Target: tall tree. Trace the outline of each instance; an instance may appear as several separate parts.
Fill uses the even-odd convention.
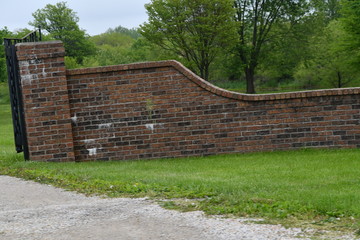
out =
[[[261,76],[260,81],[267,87],[274,87],[278,88],[291,83],[294,79],[294,74],[297,70],[298,65],[307,60],[313,58],[314,44],[313,40],[315,36],[321,36],[323,33],[325,28],[328,23],[327,18],[323,13],[324,9],[320,11],[313,11],[307,14],[298,21],[286,21],[275,24],[267,37],[272,40],[263,45],[261,60],[256,74]]]
[[[67,56],[76,58],[78,62],[82,61],[84,56],[90,55],[94,53],[95,49],[94,45],[88,40],[85,31],[80,29],[78,25],[79,18],[78,18],[76,13],[71,9],[67,7],[66,2],[60,2],[53,5],[48,3],[43,9],[39,9],[32,14],[34,18],[33,22],[29,22],[29,24],[35,27],[40,27],[45,30],[50,34],[52,38],[63,41]]]
[[[210,0],[152,0],[150,4],[145,5],[149,18],[148,22],[140,27],[141,34],[150,41],[158,45],[164,49],[171,51],[187,60],[190,65],[193,65],[202,78],[209,80],[209,70],[210,66],[219,52],[228,44],[233,42],[232,39],[235,33],[233,18],[234,13],[231,0],[220,0],[216,1]]]
[[[236,20],[239,24],[238,35],[239,33],[239,43],[237,49],[237,51],[242,63],[242,68],[245,74],[247,86],[247,93],[255,93],[255,86],[254,81],[255,71],[259,63],[264,44],[271,40],[269,34],[275,24],[282,21],[297,21],[300,16],[304,15],[305,5],[305,1],[301,0],[235,0],[234,4],[236,11]]]

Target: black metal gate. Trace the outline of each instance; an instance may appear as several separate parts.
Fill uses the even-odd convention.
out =
[[[19,39],[13,38],[5,38],[4,41],[5,52],[7,68],[8,76],[8,81],[12,114],[14,134],[16,150],[18,152],[24,152],[24,156],[25,160],[29,160],[29,154],[26,133],[25,120],[24,115],[22,93],[18,62],[16,52],[15,44],[23,42],[34,42],[41,41],[41,30],[39,29],[27,35],[23,38]]]

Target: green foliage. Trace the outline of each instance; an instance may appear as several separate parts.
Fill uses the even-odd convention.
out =
[[[341,5],[352,4],[337,0],[287,1],[244,1],[236,0],[237,22],[217,8],[223,4],[214,5],[212,1],[208,0],[192,5],[192,1],[182,0],[171,1],[165,0],[153,0],[147,7],[149,22],[144,24],[140,29],[129,29],[119,26],[104,33],[90,38],[91,42],[96,46],[96,55],[83,57],[81,64],[76,57],[66,57],[66,64],[68,68],[90,67],[148,61],[175,59],[203,77],[221,87],[243,92],[250,92],[249,81],[253,81],[254,92],[256,87],[258,92],[277,92],[324,88],[359,86],[360,82],[358,67],[360,51],[355,45],[356,27],[348,27],[356,23],[356,17],[346,16],[345,12],[351,10],[340,10]],[[239,36],[234,30],[237,24]],[[227,26],[220,25],[227,20]],[[229,4],[231,12],[235,11]]]
[[[0,104],[6,104],[10,103],[9,90],[8,84],[4,82],[0,82]]]
[[[129,54],[130,54],[133,61],[136,62],[151,61],[162,60],[177,59],[177,57],[170,53],[153,44],[147,40],[143,37],[141,37],[136,40],[129,50]]]
[[[77,63],[74,58],[66,57],[66,64],[67,68],[93,67],[109,65],[124,64],[136,62],[153,61],[173,59],[178,60],[184,60],[170,53],[153,44],[144,38],[140,37],[134,33],[134,29],[129,29],[119,26],[113,30],[109,30],[105,33],[91,37],[90,39],[96,47],[96,54],[85,58],[81,64]]]
[[[134,39],[137,39],[141,37],[141,35],[138,30],[138,29],[135,28],[129,29],[126,28],[121,26],[118,26],[113,29],[111,28],[106,31],[106,33],[117,33],[124,34],[128,36],[129,36]]]
[[[113,47],[109,45],[104,45],[99,48],[97,55],[97,58],[96,58],[98,62],[101,66],[108,65],[118,64],[122,64],[131,62],[131,58],[129,57],[128,50],[126,47],[121,47],[123,46],[117,47]]]
[[[247,89],[247,93],[255,93],[255,71],[261,60],[263,53],[265,43],[271,42],[272,40],[270,32],[271,32],[275,24],[286,22],[288,24],[299,20],[307,11],[306,2],[302,0],[300,1],[264,0],[253,0],[249,1],[245,0],[235,0],[236,16],[236,20],[239,24],[238,35],[239,33],[239,42],[236,50],[241,62],[240,68],[241,67],[246,77]]]
[[[74,11],[66,6],[66,2],[59,2],[54,5],[48,4],[42,9],[39,9],[32,14],[34,18],[33,22],[29,22],[29,24],[35,27],[40,27],[48,32],[53,39],[59,40],[63,41],[66,51],[66,55],[70,57],[74,57],[78,63],[81,63],[84,57],[90,55],[94,53],[95,49],[93,45],[88,39],[86,35],[85,31],[80,29],[77,23],[79,19]]]
[[[5,82],[7,79],[6,60],[5,56],[2,55],[4,54],[0,54],[0,82]],[[0,46],[0,51],[4,52],[3,48],[3,45]]]
[[[13,34],[12,32],[12,36],[15,38],[19,38],[20,39],[24,37],[28,34],[32,32],[32,30],[25,28],[20,28],[22,29],[17,29]]]
[[[342,16],[340,20],[344,27],[344,29],[348,34],[346,41],[346,46],[349,52],[351,52],[355,57],[353,63],[358,67],[360,63],[360,37],[359,39],[360,33],[360,3],[359,1],[349,0],[342,0],[341,2],[342,8],[341,12]]]
[[[149,22],[140,27],[140,31],[143,36],[151,42],[186,59],[189,67],[194,69],[202,78],[209,79],[209,69],[214,60],[219,54],[219,52],[229,45],[232,45],[235,35],[235,26],[232,20],[233,14],[232,1],[228,0],[217,1],[215,5],[212,0],[190,1],[192,0],[152,0],[150,4],[145,4],[149,18]]]
[[[13,35],[7,28],[7,27],[2,28],[4,29],[0,29],[0,67],[0,82],[4,82],[7,80],[6,61],[4,47],[3,38],[9,38],[13,37]]]
[[[104,66],[106,65],[110,65],[128,63],[132,61],[130,54],[130,50],[132,46],[136,40],[130,36],[126,34],[118,32],[112,31],[114,32],[108,31],[108,32],[92,37],[90,41],[94,42],[97,47],[97,53],[94,59],[98,65]],[[86,63],[89,64],[89,58]],[[94,61],[91,62],[94,64]]]
[[[84,65],[80,65],[75,58],[71,57],[65,56],[65,64],[67,69],[73,69],[80,68]]]
[[[0,82],[5,82],[7,78],[6,65],[6,60],[4,56],[0,56]],[[1,49],[2,48],[4,47],[0,46],[0,51],[4,49]]]
[[[313,0],[309,1],[314,13],[315,13],[323,18],[325,23],[329,23],[330,21],[338,19],[341,15],[341,9],[340,0]]]
[[[185,64],[187,63],[186,59],[183,58],[173,53],[163,49],[157,45],[154,44],[149,41],[143,37],[142,37],[138,39],[137,39],[131,47],[130,52],[131,58],[136,62],[150,61],[171,60],[177,60],[184,63]]]
[[[211,83],[221,88],[222,88],[233,91],[240,92],[244,92],[246,89],[246,84],[244,81],[226,80],[214,80],[216,81],[211,81]]]
[[[3,39],[6,38],[22,38],[32,31],[31,30],[24,28],[25,29],[20,29],[15,32],[11,32],[6,28],[8,27],[2,27],[4,28],[0,29],[0,83],[5,81],[6,83],[8,75],[7,77],[6,61],[4,45]],[[2,97],[2,93],[0,93],[0,100]],[[1,104],[1,99],[0,102]]]
[[[312,58],[307,59],[307,61],[300,65],[295,76],[306,84],[319,87],[332,88],[336,88],[355,86],[358,84],[359,77],[358,76],[359,70],[352,66],[351,62],[354,61],[354,55],[346,49],[344,43],[348,37],[348,35],[337,20],[333,20],[320,32],[311,39],[311,48]]]
[[[105,33],[98,35],[92,37],[91,40],[98,46],[108,45],[114,47],[119,47],[129,48],[134,43],[136,39],[126,34],[117,32],[109,32]]]
[[[12,121],[10,104],[4,104],[3,99],[1,96],[0,101],[1,102],[0,107],[0,154],[4,153],[5,154],[11,153],[11,151],[15,151],[14,140]],[[0,85],[1,89],[0,90],[5,90],[6,86],[6,84],[2,83]],[[1,154],[0,156],[0,162],[1,160]]]
[[[323,29],[324,26],[322,18],[313,15],[309,15],[305,17],[302,17],[301,21],[287,22],[288,21],[275,23],[269,34],[269,38],[272,40],[264,44],[257,72],[258,76],[259,75],[257,84],[259,88],[267,86],[268,87],[277,87],[292,82],[294,79],[294,73],[298,65],[309,58],[312,54],[311,44],[310,41],[313,36]]]

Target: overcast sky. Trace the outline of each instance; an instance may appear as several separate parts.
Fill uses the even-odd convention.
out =
[[[149,3],[151,0],[68,0],[64,0],[69,8],[75,11],[80,20],[79,23],[80,28],[85,30],[90,35],[96,35],[104,32],[110,28],[116,27],[120,25],[127,28],[137,27],[141,24],[147,21],[147,16],[144,4]],[[1,3],[0,22],[0,29],[6,26],[11,31],[22,28],[28,28],[32,30],[33,27],[28,25],[28,22],[33,20],[32,13],[39,9],[43,8],[48,4],[54,4],[62,0],[8,0]]]

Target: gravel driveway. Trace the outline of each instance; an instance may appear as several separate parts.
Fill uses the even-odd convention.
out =
[[[199,240],[224,239],[228,240],[251,239],[300,239],[308,239],[300,229],[286,229],[278,225],[270,225],[246,223],[245,219],[225,219],[205,216],[200,212],[181,213],[176,211],[166,210],[149,200],[143,199],[126,199],[122,198],[108,199],[103,199],[96,197],[89,197],[60,189],[50,186],[6,176],[0,176],[0,239],[4,240],[11,239],[37,240],[88,239],[128,239],[145,240],[154,239]]]

